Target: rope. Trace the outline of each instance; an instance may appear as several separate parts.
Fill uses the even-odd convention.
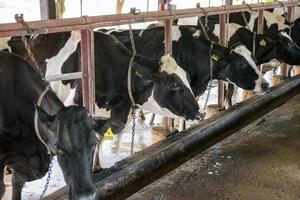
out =
[[[40,141],[45,146],[47,150],[47,154],[51,155],[52,152],[51,152],[50,148],[47,144],[42,138],[39,131],[38,124],[38,115],[37,110],[35,110],[34,119],[34,126],[36,135]],[[39,97],[37,102],[37,106],[40,106],[44,97],[50,88],[49,86],[46,86],[45,90],[42,93]]]

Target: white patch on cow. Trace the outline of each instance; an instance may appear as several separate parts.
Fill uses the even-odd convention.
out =
[[[76,91],[77,85],[75,88],[71,89],[70,88],[69,94],[66,99],[65,98],[64,105],[67,106],[74,105],[75,103],[74,104],[74,99]]]
[[[193,37],[197,38],[201,36],[201,31],[200,30],[196,30],[196,31],[193,35]]]
[[[11,49],[9,45],[8,46],[8,41],[12,38],[10,37],[1,37],[0,40],[0,50],[7,49],[10,51],[11,51]]]
[[[191,17],[187,18],[179,18],[177,24],[178,25],[192,25],[196,26],[198,22],[198,17]]]
[[[288,39],[293,42],[292,38],[284,31],[280,31],[280,34]]]
[[[178,41],[181,36],[182,36],[181,31],[180,31],[178,26],[172,26],[172,41]]]
[[[81,37],[80,32],[76,31],[72,31],[70,37],[63,47],[56,56],[54,56],[51,58],[46,60],[47,65],[46,66],[46,76],[57,75],[61,74],[61,69],[63,64],[76,49],[77,45],[80,41]],[[60,100],[64,102],[68,97],[71,89],[69,85],[63,85],[61,81],[55,81],[57,82],[52,82],[51,85],[54,91],[60,99]]]
[[[238,29],[242,27],[241,25],[234,23],[229,23],[227,27],[228,27],[228,31],[227,35],[228,34],[227,38],[230,39],[235,33]],[[217,36],[219,37],[220,33],[220,24],[215,24],[213,33]]]
[[[254,61],[251,56],[251,52],[243,45],[240,45],[233,49],[234,53],[235,51],[238,55],[239,54],[244,57],[256,73],[258,75],[258,79],[255,81],[256,85],[255,84],[254,92],[258,93],[262,93],[264,92],[261,86],[263,82],[264,83],[268,83],[267,82],[260,71],[258,69]]]
[[[154,97],[153,92],[152,90],[152,93],[150,97],[148,99],[144,104],[140,106],[140,109],[145,110],[158,114],[168,117],[175,118],[184,118],[179,116],[178,116],[171,112],[169,109],[161,107],[157,102]]]
[[[220,34],[220,24],[215,24],[213,32],[218,38]]]
[[[161,60],[160,72],[166,72],[166,73],[171,75],[172,74],[176,74],[182,81],[185,85],[191,91],[192,95],[193,93],[190,86],[189,82],[187,78],[187,74],[185,70],[184,70],[179,66],[177,64],[174,58],[169,55],[166,55],[162,57],[161,58],[160,62]]]
[[[269,27],[273,24],[277,24],[278,26],[278,30],[283,30],[289,26],[285,25],[285,21],[284,17],[280,16],[281,15],[276,15],[268,11],[264,11],[263,14],[264,17],[267,23],[267,28],[271,28]],[[252,12],[252,14],[249,23],[249,27],[252,31],[254,28],[255,19],[258,17],[258,12],[256,11],[257,12]]]
[[[107,30],[106,32],[101,31],[103,30],[99,31],[98,32],[106,33],[105,34],[109,35],[114,32],[123,32],[117,29],[109,29],[111,30]]]

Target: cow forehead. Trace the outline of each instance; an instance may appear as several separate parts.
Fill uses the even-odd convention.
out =
[[[162,57],[160,61],[161,61],[160,72],[165,72],[170,75],[172,74],[176,74],[190,90],[191,91],[190,85],[188,80],[187,78],[187,74],[185,70],[184,70],[179,66],[177,64],[174,58],[173,59],[170,55],[166,55]]]
[[[235,47],[233,51],[245,58],[249,64],[254,70],[258,75],[261,73],[259,72],[257,67],[254,61],[251,56],[251,52],[243,45],[238,45],[240,46]]]

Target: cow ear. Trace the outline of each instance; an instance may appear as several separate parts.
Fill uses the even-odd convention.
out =
[[[95,121],[94,129],[98,134],[102,135],[106,132],[108,128],[111,128],[114,133],[118,133],[122,131],[124,129],[125,125],[124,123],[119,120],[115,119],[107,118],[97,118],[99,119],[94,119]]]
[[[53,115],[50,115],[39,106],[35,105],[35,108],[37,112],[39,121],[43,124],[47,126],[49,129],[54,130],[54,125],[55,117],[57,116]]]

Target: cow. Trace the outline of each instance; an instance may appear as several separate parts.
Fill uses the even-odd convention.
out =
[[[263,34],[254,33],[257,29],[257,20],[258,12],[253,12],[250,19],[250,12],[244,12],[244,14],[246,21],[244,19],[242,13],[234,13],[230,14],[229,22],[227,26],[228,28],[228,33],[227,37],[229,46],[239,42],[245,45],[254,55],[256,59],[256,64],[259,65],[271,61],[272,59],[276,59],[281,62],[292,65],[300,64],[299,54],[300,56],[300,48],[285,31],[287,27],[284,23],[284,18],[280,16],[273,16],[269,11],[264,11],[265,20],[264,23],[264,30]],[[220,28],[219,19],[219,15],[208,16],[208,32],[214,36],[210,38],[218,43],[219,39]],[[202,30],[200,23],[205,24],[205,17],[203,16],[199,18],[197,17],[177,21],[178,25],[185,24],[196,26],[201,30]]]
[[[94,147],[96,143],[96,138],[95,131],[103,135],[108,127],[122,128],[124,124],[116,120],[104,119],[93,119],[84,107],[74,106],[65,107],[62,103],[36,70],[20,57],[5,51],[0,51],[0,161],[0,199],[4,194],[5,190],[5,186],[3,182],[3,170],[6,165],[10,166],[13,170],[12,179],[12,199],[17,200],[21,199],[21,192],[25,182],[32,181],[43,177],[49,169],[50,159],[50,155],[56,155],[64,176],[66,182],[69,187],[69,199],[97,199],[97,195],[95,186],[92,180],[91,170]]]
[[[161,90],[157,90],[154,86],[153,94],[149,96],[145,93],[134,94],[136,99],[146,104],[141,106],[159,114],[166,116],[181,117],[194,120],[200,116],[198,111],[199,107],[191,97],[193,96],[188,88],[190,88],[187,75],[174,61],[169,55],[161,59],[162,65],[158,68],[159,59],[154,61],[144,58],[140,56],[136,56],[136,62],[147,68],[150,65],[157,63],[155,67],[161,76],[151,76],[150,80],[143,82],[145,88],[138,89],[151,89],[153,84],[155,87],[160,81]],[[62,70],[63,63],[67,63],[74,64],[68,60],[73,60],[74,55],[78,55],[80,39],[80,34],[75,31],[62,33],[55,33],[44,35],[40,35],[34,40],[29,40],[30,45],[39,65],[47,76],[59,73],[66,73],[71,70]],[[114,56],[120,57],[122,60],[118,63],[114,57],[110,57],[106,64],[110,66],[114,65],[125,66],[121,68],[122,80],[127,71],[122,70],[128,68],[129,60],[125,60],[131,57],[131,53],[123,46],[116,43],[116,41],[109,37],[99,39],[101,42],[110,44],[106,45],[96,41],[95,47],[96,67],[96,72],[100,70],[109,71],[106,69],[98,69],[102,64],[98,57],[102,56],[108,52],[112,52]],[[105,93],[101,93],[102,96],[97,95],[98,89],[104,87],[100,83],[100,79],[96,79],[96,99],[97,103],[109,110],[114,107],[112,115],[116,116],[116,110],[121,110],[121,121],[126,121],[129,109],[126,105],[124,108],[128,111],[123,111],[123,105],[121,104],[130,104],[127,99],[123,101],[123,97],[128,98],[126,95],[127,87],[122,93],[118,92],[112,96],[105,96]],[[8,41],[8,45],[12,51],[30,60],[24,47],[24,45],[20,38],[13,38]],[[108,80],[104,90],[114,90],[116,86],[110,82],[120,79],[120,77],[114,77],[114,79]],[[176,101],[168,102],[169,98],[167,95],[172,93],[176,94]],[[66,106],[74,103],[72,98],[63,98]],[[75,87],[79,81],[71,81],[72,94],[75,94]],[[79,63],[80,59],[77,56],[76,65],[75,71],[79,71]],[[118,90],[124,89],[124,82],[118,84]],[[175,92],[174,88],[170,87],[173,83],[180,91]],[[147,72],[147,70],[142,73],[154,73],[154,71]],[[180,93],[180,92],[182,88],[186,92]],[[49,45],[49,49],[44,47]],[[104,50],[106,48],[112,48],[112,50],[108,49]],[[165,70],[166,75],[162,75]],[[184,100],[180,98],[185,96]],[[69,85],[65,84],[67,88]],[[104,41],[106,38],[108,41]],[[68,68],[72,68],[70,65]],[[135,78],[140,81],[139,78]],[[106,95],[112,95],[108,93]],[[157,79],[158,77],[162,80]]]
[[[189,26],[172,26],[173,52],[173,56],[182,68],[187,71],[191,80],[191,88],[196,96],[203,94],[206,89],[210,79],[210,66],[209,62],[210,58],[209,53],[211,42],[202,37],[196,28]],[[213,79],[228,81],[232,82],[242,88],[253,90],[258,93],[263,93],[267,91],[269,87],[268,84],[256,67],[255,62],[252,58],[250,52],[246,49],[244,45],[238,44],[234,45],[231,49],[225,47],[214,43],[212,51],[213,73]],[[140,30],[133,31],[137,52],[145,56],[152,58],[157,58],[163,54],[164,36],[164,31],[163,27],[158,27],[144,30],[141,37],[139,36]],[[125,46],[130,47],[129,33],[126,29],[125,31],[110,31],[110,33],[118,38]]]
[[[132,91],[134,99],[140,108],[146,110],[169,117],[178,118],[183,118],[187,120],[198,120],[201,116],[200,110],[189,83],[189,78],[187,74],[176,62],[171,56],[167,55],[154,59],[149,59],[140,55],[135,55],[132,76]],[[97,32],[94,34],[95,48],[95,67],[96,89],[96,103],[99,108],[109,110],[111,118],[116,118],[123,122],[127,122],[128,117],[132,104],[128,95],[127,76],[129,64],[132,54],[129,50],[112,35]],[[81,65],[78,61],[80,57],[80,48],[79,44],[76,51],[64,62],[62,69],[62,73],[67,73],[79,71]],[[74,80],[64,81],[64,84],[74,84]],[[81,100],[79,99],[75,100],[75,104],[82,104]],[[77,93],[80,93],[80,87],[77,87]]]

